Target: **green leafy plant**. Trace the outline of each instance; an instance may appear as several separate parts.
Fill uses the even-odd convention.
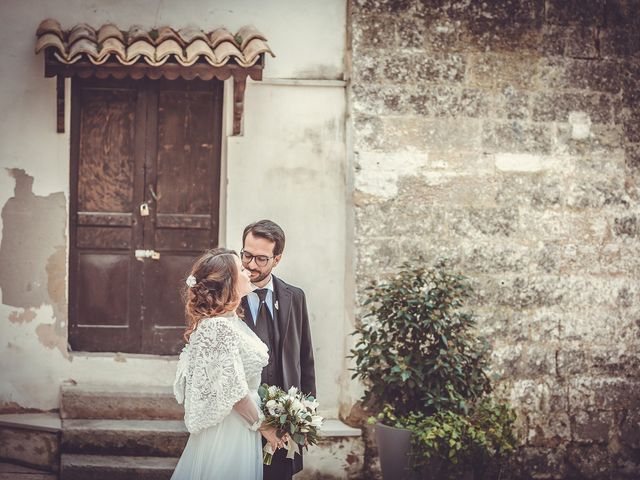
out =
[[[471,292],[465,277],[448,272],[442,262],[431,268],[404,263],[394,277],[367,286],[364,305],[367,309],[362,322],[353,334],[359,336],[350,357],[355,359],[354,378],[361,378],[365,388],[364,399],[366,405],[380,411],[385,404],[391,406],[394,415],[401,417],[417,410],[429,415],[443,409],[466,412],[469,402],[490,391],[490,382],[485,373],[488,347],[487,343],[473,334],[474,317],[461,309]]]
[[[440,411],[431,416],[414,413],[405,418],[403,423],[413,434],[410,454],[410,463],[413,469],[421,473],[429,472],[432,477],[440,479],[460,479],[466,471],[473,470],[476,478],[481,478],[489,469],[499,474],[504,464],[515,450],[517,442],[513,432],[516,417],[514,411],[506,405],[497,403],[489,397],[484,397],[472,410],[471,414],[462,414],[447,410]]]
[[[476,321],[473,315],[462,309],[472,292],[466,279],[461,275],[449,272],[445,263],[439,262],[432,268],[424,267],[420,260],[416,266],[404,262],[393,277],[372,283],[366,290],[365,311],[361,325],[352,333],[358,337],[351,356],[355,361],[353,378],[359,378],[365,387],[364,401],[367,408],[379,413],[369,421],[379,421],[387,425],[412,430],[411,467],[418,472],[430,471],[433,478],[461,478],[472,466],[477,475],[490,467],[499,466],[515,450],[516,440],[513,434],[514,412],[506,405],[495,402],[490,395],[491,385],[488,376],[488,343],[475,332]]]

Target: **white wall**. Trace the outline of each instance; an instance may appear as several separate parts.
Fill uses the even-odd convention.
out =
[[[176,28],[192,25],[208,30],[224,25],[232,31],[251,23],[264,33],[277,58],[268,58],[264,78],[277,80],[247,85],[243,137],[229,137],[224,149],[227,178],[222,227],[228,247],[239,248],[243,225],[258,218],[269,217],[280,223],[287,233],[287,249],[277,272],[286,280],[305,289],[308,295],[316,352],[318,386],[326,415],[336,415],[345,375],[343,367],[345,324],[345,211],[346,207],[344,118],[345,101],[343,84],[334,80],[342,77],[345,42],[345,0],[312,1],[282,0],[265,2],[244,0],[167,2],[163,1],[45,1],[5,0],[0,5],[0,77],[2,81],[0,100],[0,206],[14,196],[15,181],[8,169],[22,169],[34,179],[33,194],[42,200],[43,209],[55,208],[54,200],[64,197],[68,211],[69,179],[69,145],[68,112],[66,134],[55,133],[55,80],[43,78],[43,57],[34,55],[35,32],[41,19],[56,18],[65,29],[83,21],[95,27],[110,21],[125,29],[135,23],[150,29],[167,24]],[[31,240],[13,264],[41,272],[46,284],[25,284],[24,288],[42,289],[44,301],[26,308],[0,304],[0,407],[16,406],[46,410],[57,408],[59,383],[70,378],[78,382],[171,384],[176,360],[142,355],[116,354],[69,354],[66,350],[66,257],[68,250],[68,225],[61,222],[46,228],[25,228],[23,235]],[[6,290],[7,278],[24,278],[13,273],[0,272]],[[298,82],[294,79],[314,79],[320,82]]]

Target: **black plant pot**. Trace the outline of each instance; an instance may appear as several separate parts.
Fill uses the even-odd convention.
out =
[[[409,470],[409,459],[408,454],[410,450],[411,442],[411,431],[407,429],[401,429],[377,423],[375,427],[376,438],[383,479],[386,480],[414,480],[420,478],[415,474]]]

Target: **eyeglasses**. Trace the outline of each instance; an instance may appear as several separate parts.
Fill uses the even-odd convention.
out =
[[[243,263],[248,265],[253,259],[260,268],[266,266],[269,260],[276,257],[275,256],[255,255],[252,254],[243,250],[240,251],[241,259]]]

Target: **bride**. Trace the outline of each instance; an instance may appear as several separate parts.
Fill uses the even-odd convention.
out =
[[[262,426],[263,416],[258,406],[259,399],[257,393],[263,368],[268,362],[268,348],[236,314],[241,298],[252,290],[249,276],[234,251],[218,248],[207,252],[196,261],[187,280],[185,298],[187,325],[184,337],[187,343],[180,356],[173,390],[178,403],[184,403],[185,423],[190,435],[186,446],[172,476],[172,480],[214,480],[218,479],[261,480],[263,476],[261,433],[274,449],[283,447],[284,439],[277,438],[276,431]]]

